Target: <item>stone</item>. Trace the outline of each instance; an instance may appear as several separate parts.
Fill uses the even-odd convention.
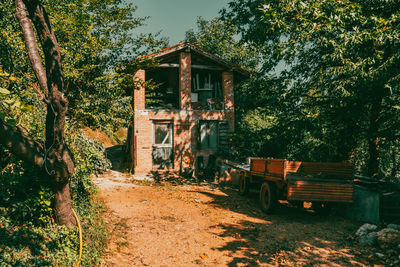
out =
[[[368,246],[374,246],[376,244],[377,236],[377,232],[370,232],[370,233],[362,235],[358,237],[358,241],[361,245]]]
[[[395,230],[400,231],[400,225],[394,224],[388,224],[386,228],[395,229]]]
[[[384,249],[387,249],[397,247],[400,243],[400,231],[398,231],[394,229],[388,228],[387,228],[380,230],[377,234],[377,242],[380,247]]]
[[[355,235],[358,237],[365,235],[376,230],[377,230],[378,227],[376,225],[365,223],[367,224],[362,225],[356,232]]]

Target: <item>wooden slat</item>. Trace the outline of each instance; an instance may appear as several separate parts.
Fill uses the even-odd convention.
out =
[[[287,161],[284,159],[271,159],[253,158],[250,163],[252,175],[264,178],[265,180],[276,181],[287,178],[288,186],[287,192],[288,200],[319,201],[334,202],[353,202],[354,188],[351,180],[353,177],[353,168],[351,164],[347,163],[333,163],[311,162],[303,162]]]
[[[329,189],[331,190],[326,189],[322,190],[324,189],[319,190],[315,189],[301,188],[303,189],[298,188],[296,189],[288,189],[288,192],[297,192],[301,193],[302,191],[310,193],[317,193],[315,194],[324,193],[331,193],[348,194],[352,194],[353,192],[352,190],[348,190],[344,191],[339,189]]]
[[[313,181],[310,179],[311,180],[303,181],[290,181],[289,184],[291,185],[300,186],[304,185],[307,186],[311,185],[318,186],[325,186],[325,185],[343,187],[348,187],[353,185],[349,183],[330,183],[328,179],[326,182],[319,182]]]
[[[337,192],[342,194],[353,193],[353,192],[352,188],[346,188],[345,190],[338,188],[320,188],[322,189],[314,188],[309,188],[305,187],[301,188],[293,188],[291,187],[287,190],[290,192],[303,192],[301,191],[320,193],[328,193],[330,192],[335,193]]]
[[[285,169],[284,168],[286,160],[284,159],[268,159],[256,158],[252,158],[251,160],[250,167],[251,171],[257,173],[263,173],[266,175],[282,177],[283,178],[285,173]]]
[[[287,161],[285,171],[288,174],[292,174],[296,173],[300,176],[304,176],[305,177],[310,176],[324,178],[335,178],[349,180],[353,179],[353,167],[351,163],[347,163],[345,162],[341,163],[323,162],[303,162]]]
[[[264,173],[265,171],[266,163],[266,159],[258,159],[255,158],[251,159],[250,169],[251,171],[260,172]]]
[[[292,196],[288,197],[288,200],[308,201],[329,202],[338,202],[349,203],[353,203],[353,198],[351,197],[346,198],[340,197],[342,198],[334,197],[330,197],[314,195],[312,196]]]
[[[343,163],[321,162],[302,162],[301,167],[300,165],[299,171],[306,174],[314,174],[318,175],[320,174],[338,177],[346,179],[353,178],[353,168],[352,164],[348,163]]]
[[[329,202],[353,202],[354,188],[352,184],[329,183],[325,183],[309,181],[292,181],[288,183],[288,199],[291,200],[316,201]]]
[[[309,187],[305,186],[303,187],[290,187],[292,191],[293,190],[301,190],[318,191],[339,191],[339,190],[343,192],[347,192],[348,191],[352,192],[353,190],[353,188],[349,188],[331,187]]]
[[[301,162],[289,161],[286,164],[286,172],[289,173],[296,173],[299,169],[301,165]]]
[[[266,162],[266,172],[272,174],[277,174],[283,177],[285,169],[284,170],[285,162],[287,160],[281,159],[268,159]]]

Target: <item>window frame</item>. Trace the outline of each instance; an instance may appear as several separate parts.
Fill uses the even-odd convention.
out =
[[[199,131],[199,146],[200,150],[217,150],[219,145],[219,130],[220,132],[219,122],[221,121],[217,120],[200,120],[199,123],[198,127]],[[212,124],[215,123],[216,129],[216,142],[215,147],[211,147],[210,144],[211,143],[210,140],[211,140],[210,136],[211,124]],[[201,129],[202,125],[206,125],[207,128],[206,133],[206,138],[207,142],[206,146],[203,144],[202,139],[202,131]]]
[[[170,148],[171,150],[171,157],[169,165],[167,162],[168,167],[166,168],[174,168],[174,121],[172,120],[153,120],[152,125],[152,151],[153,151],[158,148]],[[167,125],[170,135],[169,142],[165,144],[156,144],[156,126],[161,124],[161,125]],[[158,167],[162,165],[154,163],[154,159],[152,156],[152,163],[153,167]]]

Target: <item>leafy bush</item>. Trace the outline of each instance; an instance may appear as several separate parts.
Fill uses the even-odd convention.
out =
[[[90,174],[98,174],[107,170],[111,167],[111,163],[106,157],[106,152],[103,145],[99,142],[91,139],[84,135],[82,129],[74,132],[74,134],[69,134],[67,141],[70,148],[74,155],[75,169],[74,174],[71,179],[71,193],[74,200],[84,201],[91,195],[96,192],[96,188],[93,184],[90,178]]]
[[[0,174],[0,266],[72,266],[78,259],[79,240],[77,228],[70,230],[63,226],[59,226],[54,223],[52,208],[53,196],[52,191],[44,180],[40,171],[11,157],[11,161],[4,165]],[[106,171],[110,166],[110,162],[106,159],[104,147],[99,143],[88,138],[80,131],[70,129],[67,133],[67,140],[75,160],[75,172],[70,182],[74,208],[79,217],[83,232],[83,254],[81,262],[82,266],[89,266],[98,264],[104,249],[106,232],[104,223],[101,218],[103,208],[101,203],[95,198],[96,187],[92,183],[90,175]],[[4,148],[0,148],[5,152]]]

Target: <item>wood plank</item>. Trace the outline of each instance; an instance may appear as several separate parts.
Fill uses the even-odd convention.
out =
[[[322,192],[331,192],[348,193],[353,193],[354,190],[352,188],[343,190],[344,189],[332,188],[288,188],[288,191],[293,192],[300,192],[304,191],[311,192],[317,192],[315,193]]]
[[[317,183],[319,184],[293,184],[289,183],[289,187],[296,188],[326,188],[330,187],[331,188],[344,189],[348,188],[352,188],[354,187],[350,184],[346,185],[347,184],[341,185],[337,185],[323,184]]]
[[[324,186],[293,186],[289,185],[288,188],[291,188],[299,190],[310,189],[317,189],[315,190],[322,189],[339,190],[345,190],[343,191],[349,190],[353,190],[353,187],[342,187]]]
[[[306,201],[310,201],[327,202],[337,202],[348,203],[352,203],[355,201],[351,198],[326,198],[320,197],[322,198],[316,197],[311,198],[307,197],[290,197],[292,198],[288,198],[288,200],[293,200]]]
[[[320,197],[334,199],[340,200],[338,199],[349,199],[353,198],[353,195],[326,195],[308,194],[291,194],[287,196],[289,197],[287,198],[300,198],[304,200],[310,199],[314,199],[315,197],[322,198]]]
[[[294,197],[292,196],[301,197],[306,197],[313,198],[315,196],[322,197],[339,198],[352,198],[353,196],[353,194],[345,194],[347,195],[339,194],[311,194],[296,192],[298,193],[292,193],[287,196],[289,196]]]

